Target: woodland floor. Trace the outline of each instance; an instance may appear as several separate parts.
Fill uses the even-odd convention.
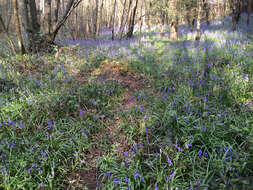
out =
[[[194,34],[185,26],[180,26],[180,38],[177,42],[168,40],[168,30],[163,37],[159,35],[159,28],[151,31],[143,32],[141,39],[136,32],[134,39],[110,41],[108,36],[103,36],[97,40],[78,40],[58,41],[65,46],[59,54],[28,55],[22,58],[10,55],[8,48],[1,43],[0,48],[0,189],[127,189],[131,190],[170,189],[253,189],[253,106],[253,74],[253,24],[247,27],[243,16],[237,32],[231,32],[231,18],[226,18],[224,23],[220,20],[213,21],[210,26],[202,25],[202,38],[199,44],[194,43]]]

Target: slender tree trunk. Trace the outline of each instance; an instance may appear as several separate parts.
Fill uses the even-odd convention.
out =
[[[131,19],[132,18],[132,14],[130,14],[131,12],[131,8],[133,0],[130,0],[129,3],[128,8],[126,12],[126,18],[124,20],[122,27],[122,31],[120,33],[119,38],[122,39],[126,25],[128,20],[129,20],[129,24]],[[129,30],[130,26],[130,23],[129,25],[128,28]]]
[[[160,36],[164,36],[165,24],[165,14],[163,13],[161,17],[161,25],[160,29],[161,27]]]
[[[253,0],[248,0],[247,14],[247,25],[251,24],[250,23],[250,17],[252,2],[251,1]]]
[[[246,0],[240,0],[240,12],[241,14],[244,10],[243,9],[244,5],[244,1]]]
[[[87,14],[85,26],[85,37],[88,39],[90,36],[90,29],[89,24],[90,20],[89,22],[90,18],[89,20],[90,17],[89,16],[90,12],[89,14],[90,7],[88,3],[87,7],[86,11],[87,9],[86,14]]]
[[[195,31],[194,30],[195,23],[196,19],[194,19],[196,18],[192,19],[191,26],[191,32]]]
[[[125,24],[124,26],[124,21],[126,16],[126,12],[125,9],[126,11],[127,0],[124,0],[123,9],[121,19],[119,33],[119,37],[121,40],[123,33],[124,28]]]
[[[236,19],[234,13],[232,16],[232,30],[235,31],[236,29],[236,24],[237,26],[236,22]]]
[[[241,5],[240,0],[230,0],[230,7],[232,11],[232,30],[235,31],[236,29],[236,27],[239,22],[240,18],[240,13],[241,15],[240,8],[241,10],[240,5]]]
[[[54,18],[54,26],[57,24],[59,16],[60,2],[60,0],[57,0],[56,4],[56,8],[54,12],[55,17]],[[55,29],[54,27],[53,30]]]
[[[178,17],[177,13],[178,15],[177,10],[177,0],[173,0],[173,19],[171,23],[170,34],[170,40],[177,40],[178,38]]]
[[[39,25],[37,14],[37,10],[35,0],[29,0],[29,4],[28,2],[30,12],[31,22],[32,28],[34,33],[38,33],[40,30],[40,23]]]
[[[11,5],[8,5],[11,7],[8,7],[9,11],[8,15],[7,16],[7,22],[6,29],[9,33],[9,28],[11,23],[12,17],[12,12]],[[9,0],[8,1],[11,3]],[[9,4],[9,3],[8,2],[8,4]]]
[[[151,32],[151,28],[152,22],[151,17],[149,12],[147,18],[148,19],[147,24],[148,22],[148,31]],[[151,9],[152,5],[151,1],[150,3],[149,1],[149,9]]]
[[[195,39],[196,41],[200,41],[200,32],[201,20],[202,6],[201,0],[199,0],[198,3],[198,10],[197,23],[196,34]]]
[[[20,50],[20,54],[23,55],[26,53],[25,48],[23,42],[23,40],[21,30],[19,15],[19,9],[17,0],[12,0],[14,9],[15,25],[16,30],[18,39],[18,45]]]
[[[222,23],[224,27],[224,22],[226,15],[227,17],[226,13],[226,10],[227,4],[225,0],[223,3],[223,18]]]
[[[142,32],[142,28],[143,22],[142,13],[144,2],[144,0],[141,0],[141,11],[140,9],[141,12],[140,13],[141,17],[140,20],[141,18],[140,23],[139,38],[139,47],[141,43]]]
[[[45,26],[45,31],[49,34],[51,34],[52,31],[52,27],[51,29],[52,25],[51,10],[52,10],[51,8],[51,4],[52,4],[51,0],[45,0],[45,16],[44,18],[46,23]]]
[[[204,8],[206,21],[207,25],[210,25],[209,15],[210,9],[209,2],[206,0],[204,0],[204,5],[203,6]]]
[[[104,0],[101,1],[100,12],[99,10],[100,13],[98,25],[97,32],[98,35],[102,27],[103,21],[103,14]]]
[[[99,4],[98,0],[95,0],[95,4],[94,17],[94,26],[93,37],[95,40],[97,36],[98,22],[98,16]]]
[[[133,10],[132,18],[131,19],[130,26],[129,30],[127,34],[127,38],[131,38],[133,35],[134,28],[135,22],[136,11],[137,9],[138,4],[138,0],[136,0],[136,2],[135,6]]]
[[[112,40],[114,40],[115,36],[115,21],[116,9],[117,1],[115,0],[114,2],[113,11],[112,15],[113,13],[112,18]]]
[[[187,10],[186,15],[186,20],[189,28],[191,28],[191,19],[190,12],[191,11]]]

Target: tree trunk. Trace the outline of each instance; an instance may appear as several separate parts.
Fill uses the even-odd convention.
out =
[[[234,14],[232,14],[232,30],[235,31],[236,29],[236,24],[237,26],[236,22],[236,19]]]
[[[177,0],[173,0],[173,19],[171,23],[170,34],[170,40],[177,40],[178,38],[178,17],[177,13],[178,15],[177,10]]]
[[[147,19],[148,27],[148,31],[151,32],[151,28],[152,22],[151,17],[149,12],[147,17],[148,21]],[[149,1],[149,9],[151,9],[152,5],[151,1],[150,3]]]
[[[138,0],[136,0],[136,3],[134,8],[133,11],[132,17],[130,21],[130,26],[127,34],[127,38],[130,38],[134,35],[133,34],[134,29],[135,21],[136,12],[138,4]]]
[[[205,0],[204,3],[203,7],[204,7],[206,21],[207,25],[210,25],[209,15],[210,9],[209,4],[207,0]]]
[[[178,25],[177,21],[172,21],[171,23],[170,36],[170,40],[177,40],[178,38]]]
[[[226,13],[226,10],[227,4],[225,0],[223,3],[223,17],[222,22],[224,27],[224,22],[226,15],[227,17]]]
[[[251,24],[250,23],[250,19],[251,7],[252,6],[251,1],[253,0],[248,0],[247,14],[247,25]]]
[[[165,14],[162,14],[161,19],[161,25],[160,29],[161,27],[160,36],[164,36],[165,26]]]
[[[60,2],[60,0],[57,0],[56,5],[55,13],[54,22],[54,26],[57,24],[59,16]],[[53,30],[55,29],[54,27]]]
[[[122,31],[120,31],[119,38],[122,39],[126,25],[129,19],[129,24],[132,17],[132,14],[130,14],[131,12],[131,8],[133,0],[130,0],[129,3],[128,8],[126,12],[126,18],[123,20]],[[128,27],[129,29],[130,27],[130,23]]]
[[[240,13],[240,0],[230,0],[230,7],[232,11],[232,30],[235,31],[238,23],[239,23],[241,11]]]
[[[191,26],[191,32],[195,31],[194,30],[195,22],[196,20],[194,19],[196,18],[192,19]]]
[[[144,0],[141,0],[141,9],[140,12],[141,10],[140,14],[141,16],[140,20],[141,18],[140,23],[139,36],[139,38],[138,43],[140,47],[141,42],[142,32],[143,21],[142,14],[142,13],[144,2]]]
[[[100,8],[100,12],[99,10],[100,13],[98,25],[97,32],[98,35],[100,31],[102,26],[103,20],[103,12],[104,0],[102,0]]]
[[[22,15],[21,13],[23,20],[22,18],[23,23],[22,21],[24,29],[24,30],[26,34],[26,36],[29,40],[30,35],[32,31],[31,23],[29,18],[29,14],[27,4],[28,6],[28,0],[23,0],[22,3]]]
[[[127,0],[124,0],[123,9],[123,13],[122,13],[120,26],[119,33],[119,37],[121,40],[123,33],[123,31],[125,26],[124,22],[125,24],[124,20],[125,21],[126,13],[125,9],[126,11],[126,6]]]
[[[15,25],[16,30],[18,39],[18,45],[20,50],[20,54],[23,55],[26,53],[25,48],[23,42],[23,40],[21,30],[19,15],[18,12],[19,14],[19,9],[17,0],[12,0],[14,9]]]
[[[88,15],[90,15],[89,10],[90,10],[90,6],[88,3],[86,10],[87,10],[86,13],[87,14],[85,26],[85,36],[88,40],[90,37],[90,23],[89,25],[90,20],[90,16]]]
[[[198,10],[197,23],[196,34],[195,39],[196,41],[200,41],[200,31],[201,21],[202,5],[201,0],[199,0],[198,3]]]
[[[98,16],[99,4],[98,0],[95,0],[95,4],[94,17],[94,25],[93,38],[96,39],[98,26]]]
[[[29,3],[30,16],[31,24],[33,32],[34,33],[38,33],[40,30],[40,25],[38,21],[37,12],[37,10],[35,0],[27,0],[29,1],[28,5]]]
[[[45,31],[49,34],[51,34],[52,30],[52,26],[51,11],[51,2],[52,4],[51,0],[45,0],[45,18],[44,16],[45,22]]]
[[[115,0],[114,3],[112,17],[111,21],[112,19],[112,40],[114,40],[115,36],[115,21],[116,9],[117,1]]]

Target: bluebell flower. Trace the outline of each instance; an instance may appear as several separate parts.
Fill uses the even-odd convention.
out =
[[[178,149],[178,152],[182,152],[182,149],[178,146],[176,145],[178,144],[173,145]]]
[[[202,154],[202,150],[200,150],[198,154],[199,157],[200,155],[200,158]]]
[[[131,149],[133,153],[137,153],[137,151],[135,147],[133,146],[132,145]]]
[[[134,174],[134,179],[136,179],[140,177],[139,172],[138,174],[138,170],[136,170]]]
[[[12,140],[10,147],[13,148],[15,146],[15,142],[13,141]]]
[[[188,149],[192,146],[191,142],[190,144],[185,144],[186,148]]]
[[[145,112],[145,110],[144,106],[139,105],[139,108],[140,112]]]
[[[106,177],[110,177],[111,175],[111,173],[110,172],[106,172],[105,175]]]
[[[36,100],[32,99],[27,101],[28,103],[29,105],[30,103],[35,101]]]
[[[82,116],[83,115],[85,111],[81,109],[80,108],[79,115]]]
[[[174,171],[170,173],[172,174],[168,177],[167,178],[167,182],[169,182],[174,176],[175,178],[175,172]]]
[[[124,181],[129,184],[130,182],[129,178],[128,177],[124,177]]]
[[[145,133],[148,133],[148,129],[146,127],[145,129]]]
[[[173,164],[169,157],[167,155],[167,160],[169,164],[169,166],[172,166]]]
[[[114,181],[114,183],[118,184],[119,182],[119,181],[115,176]]]

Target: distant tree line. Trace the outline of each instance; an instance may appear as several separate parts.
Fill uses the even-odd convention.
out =
[[[242,12],[248,12],[247,25],[250,21],[250,14],[253,9],[253,0],[64,0],[41,0],[37,1],[33,0],[0,0],[0,33],[4,33],[14,52],[27,53],[34,53],[46,50],[51,50],[58,35],[63,36],[71,36],[72,39],[95,39],[104,34],[110,32],[111,39],[131,38],[135,30],[142,32],[144,27],[150,31],[155,26],[159,26],[161,35],[164,35],[165,28],[170,28],[170,40],[178,40],[178,24],[187,24],[192,32],[196,26],[196,40],[200,40],[200,27],[203,22],[209,24],[213,19],[226,16],[231,15],[232,19],[232,29],[236,30]],[[18,44],[19,50],[16,50],[16,46],[12,36],[14,30],[18,37]]]

